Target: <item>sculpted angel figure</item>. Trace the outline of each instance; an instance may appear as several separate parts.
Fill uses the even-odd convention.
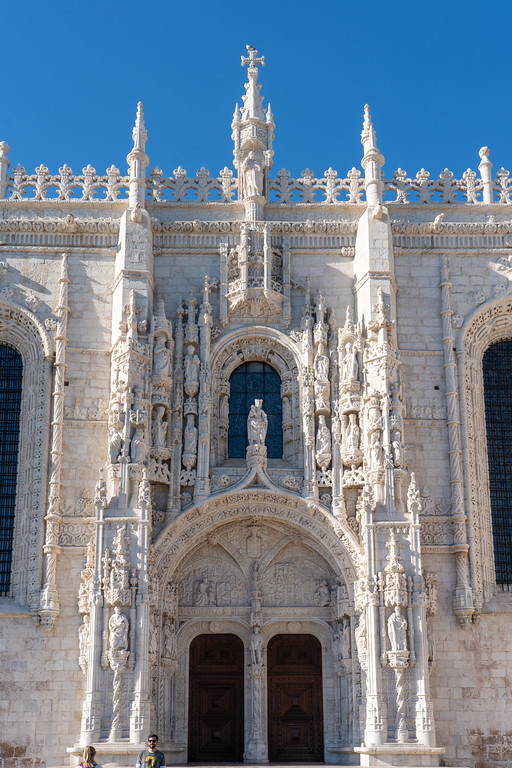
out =
[[[250,445],[255,444],[264,445],[267,431],[268,423],[267,415],[266,414],[261,407],[263,402],[262,400],[256,399],[254,404],[251,406],[247,423],[248,441]]]

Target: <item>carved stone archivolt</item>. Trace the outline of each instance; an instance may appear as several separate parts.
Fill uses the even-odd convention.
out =
[[[42,323],[29,311],[6,303],[0,303],[0,344],[7,344],[19,352],[23,363],[23,388],[21,406],[22,419],[21,423],[18,474],[19,482],[15,515],[13,565],[11,594],[18,602],[37,608],[41,577],[42,551],[45,533],[44,522],[50,421],[51,369],[52,342]],[[54,531],[56,539],[59,532]]]
[[[461,330],[463,354],[460,361],[460,378],[463,433],[463,457],[464,471],[468,488],[468,524],[471,542],[471,575],[475,597],[475,608],[480,611],[484,603],[493,596],[495,588],[491,509],[490,505],[488,467],[482,363],[484,353],[493,344],[512,337],[512,298],[505,298],[482,306],[470,316]]]
[[[276,370],[281,379],[281,395],[283,406],[283,450],[285,458],[293,459],[298,468],[303,465],[301,419],[299,393],[299,378],[300,364],[297,357],[298,351],[292,341],[277,330],[256,327],[251,334],[241,336],[235,331],[220,337],[212,351],[211,375],[214,398],[212,413],[211,464],[215,466],[221,464],[227,457],[227,442],[229,403],[229,378],[238,366],[246,362],[259,361],[266,362]]]

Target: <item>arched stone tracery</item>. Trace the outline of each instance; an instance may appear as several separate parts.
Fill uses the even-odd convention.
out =
[[[40,322],[27,310],[12,304],[0,303],[0,344],[5,343],[20,353],[23,365],[23,383],[21,407],[21,423],[18,459],[18,478],[16,498],[13,557],[12,562],[11,596],[19,603],[28,605],[35,610],[38,606],[41,585],[44,532],[44,517],[49,442],[52,347],[50,337]]]
[[[243,363],[255,361],[267,363],[277,371],[281,380],[281,398],[288,401],[283,410],[283,457],[298,467],[303,467],[302,436],[300,410],[300,399],[298,351],[294,347],[294,342],[275,329],[256,327],[248,333],[235,330],[221,337],[212,351],[212,390],[213,396],[211,462],[212,466],[218,466],[227,459],[228,414],[230,393],[229,382],[231,374]]]
[[[494,554],[490,500],[482,364],[484,352],[493,344],[506,339],[512,339],[512,299],[506,298],[479,308],[467,321],[461,332],[462,346],[460,380],[462,406],[464,471],[467,479],[468,524],[470,537],[470,560],[476,608],[480,610],[485,602],[492,598],[495,588]]]

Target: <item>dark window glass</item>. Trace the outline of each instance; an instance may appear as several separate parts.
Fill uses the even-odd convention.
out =
[[[229,428],[228,453],[230,458],[245,458],[247,443],[247,419],[250,408],[254,403],[255,399],[263,399],[263,408],[268,418],[268,427],[266,439],[267,453],[268,458],[282,458],[283,449],[282,424],[281,382],[278,373],[268,364],[261,362],[249,362],[240,366],[235,370],[230,379]]]
[[[18,352],[5,345],[0,345],[0,512],[0,595],[7,595],[10,587],[17,473],[22,377],[22,360]]]
[[[512,588],[512,341],[506,340],[492,345],[485,353],[483,359],[483,375],[489,473],[490,494],[494,547],[496,582],[504,588]]]

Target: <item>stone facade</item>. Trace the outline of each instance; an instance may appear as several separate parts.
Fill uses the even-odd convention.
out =
[[[468,169],[458,181],[447,169],[435,180],[423,169],[413,179],[400,169],[385,181],[369,108],[364,109],[362,168],[341,179],[331,167],[320,179],[307,169],[295,180],[283,169],[272,177],[274,124],[270,106],[265,110],[257,76],[264,59],[248,48],[246,92],[233,117],[234,171],[225,168],[214,179],[204,167],[191,179],[181,167],[168,177],[148,163],[142,105],[138,107],[127,177],[111,166],[103,177],[89,165],[78,177],[65,165],[54,177],[41,165],[31,176],[20,165],[10,169],[8,144],[0,143],[0,341],[21,353],[24,374],[11,588],[0,601],[2,765],[76,765],[81,745],[95,744],[101,761],[131,766],[149,730],[157,730],[169,764],[187,762],[190,647],[196,637],[235,634],[245,646],[243,756],[248,763],[272,760],[266,647],[277,636],[311,635],[320,643],[322,660],[323,760],[335,764],[500,767],[511,766],[512,597],[495,585],[481,364],[484,351],[496,341],[512,338],[512,211],[510,174],[502,169],[493,178],[488,148],[480,149],[479,175]],[[242,364],[256,362],[268,364],[280,377],[282,458],[267,458],[265,429],[253,424],[245,458],[229,458],[230,377]]]

